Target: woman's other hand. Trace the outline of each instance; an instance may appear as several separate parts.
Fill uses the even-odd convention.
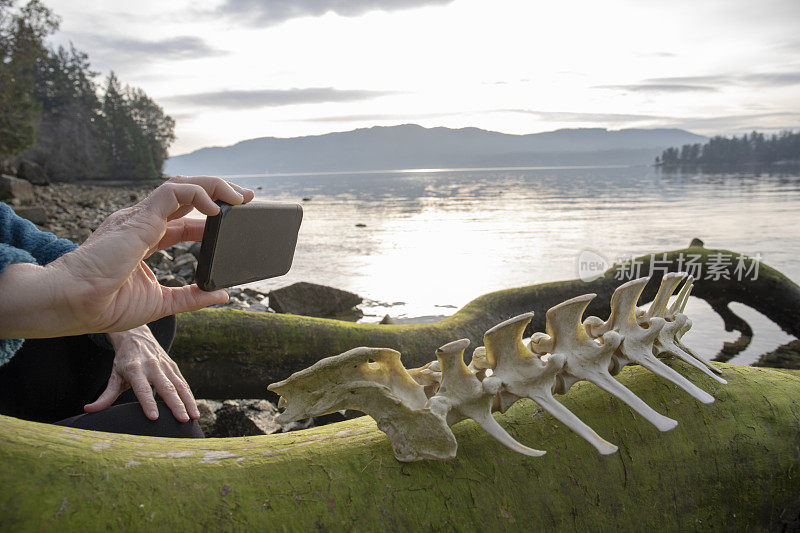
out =
[[[199,412],[193,395],[187,382],[181,373],[177,365],[166,353],[152,334],[147,326],[141,326],[128,331],[108,334],[109,339],[115,350],[115,355],[111,375],[106,388],[96,401],[83,407],[87,413],[93,413],[108,408],[127,389],[132,388],[147,418],[154,420],[158,418],[158,411],[152,389],[153,388],[168,406],[177,420],[183,422],[199,418]]]

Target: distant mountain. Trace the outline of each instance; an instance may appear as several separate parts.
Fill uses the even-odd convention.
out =
[[[242,141],[231,146],[203,148],[190,153],[170,158],[165,165],[165,174],[217,174],[222,175],[297,172],[388,170],[415,168],[468,168],[508,166],[649,164],[667,147],[706,142],[708,138],[678,129],[630,129],[611,131],[602,128],[580,129],[562,129],[550,132],[524,135],[513,135],[473,128],[451,129],[442,127],[430,128],[410,124],[397,126],[364,128],[351,131],[292,138],[267,137]]]

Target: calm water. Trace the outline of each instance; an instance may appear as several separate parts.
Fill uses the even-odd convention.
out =
[[[697,175],[664,174],[642,167],[618,168],[446,171],[417,171],[386,173],[236,177],[235,182],[256,189],[259,197],[280,201],[303,201],[304,217],[293,267],[287,276],[253,284],[265,290],[304,280],[353,291],[367,298],[364,321],[377,322],[387,313],[394,317],[420,317],[448,315],[481,294],[495,290],[550,281],[576,278],[579,252],[592,249],[612,261],[620,257],[686,247],[693,237],[701,237],[706,245],[754,255],[759,252],[765,262],[800,281],[800,173]],[[735,337],[722,329],[722,321],[701,301],[693,299],[688,312],[696,325],[686,340],[712,357],[724,341]],[[791,339],[753,309],[733,305],[757,330],[753,345],[733,362],[750,363],[759,355]]]

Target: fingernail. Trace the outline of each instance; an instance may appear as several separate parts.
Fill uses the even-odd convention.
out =
[[[158,411],[156,410],[151,410],[149,416],[152,419],[157,419],[158,417]]]

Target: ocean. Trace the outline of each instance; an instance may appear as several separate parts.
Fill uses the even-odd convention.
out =
[[[363,322],[378,322],[386,315],[412,321],[434,321],[453,313],[475,297],[496,290],[579,277],[579,256],[591,251],[610,263],[620,258],[686,247],[695,236],[712,248],[722,248],[755,256],[796,281],[800,280],[800,172],[788,169],[784,172],[666,173],[647,167],[601,168],[556,168],[440,170],[245,176],[230,176],[231,181],[255,189],[258,198],[302,203],[304,215],[293,266],[286,276],[251,284],[260,289],[276,288],[304,280],[355,292],[365,298]],[[736,339],[736,334],[724,331],[721,320],[704,301],[693,298],[687,310],[695,325],[685,341],[710,358],[718,352],[724,341]],[[732,309],[750,322],[756,332],[750,347],[730,362],[750,365],[759,355],[793,339],[768,319],[744,305],[732,304]]]

